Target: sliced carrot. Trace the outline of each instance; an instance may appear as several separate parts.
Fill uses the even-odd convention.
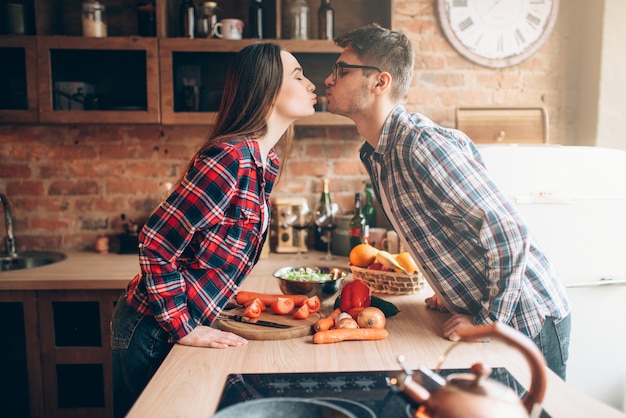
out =
[[[270,306],[279,298],[289,298],[293,300],[295,306],[301,306],[309,298],[305,295],[294,295],[272,294],[268,294],[246,291],[239,291],[235,297],[237,304],[243,305],[257,298],[261,300],[266,306]]]
[[[325,331],[330,329],[334,327],[336,318],[341,314],[341,308],[335,308],[327,317],[319,319],[313,326],[315,332]]]
[[[319,344],[334,343],[344,341],[371,340],[380,340],[385,339],[388,335],[388,331],[385,329],[369,328],[358,328],[354,329],[350,328],[344,328],[340,329],[332,329],[315,333],[313,336],[313,342]]]

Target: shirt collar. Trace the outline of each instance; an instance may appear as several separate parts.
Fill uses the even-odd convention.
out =
[[[381,134],[374,152],[378,154],[386,154],[388,150],[394,146],[393,139],[390,135],[392,132],[397,134],[397,127],[403,115],[406,114],[406,108],[402,103],[394,107],[388,116],[383,126]]]

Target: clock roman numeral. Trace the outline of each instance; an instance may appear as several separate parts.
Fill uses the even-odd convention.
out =
[[[497,50],[499,53],[503,51],[504,49],[504,40],[502,35],[499,35],[497,41]]]
[[[522,45],[525,43],[525,39],[520,29],[516,29],[515,34],[515,38],[518,44],[518,45]]]
[[[467,7],[468,0],[453,0],[452,5],[452,7],[456,8],[459,7]]]
[[[539,25],[541,23],[541,19],[537,17],[530,13],[526,16],[526,19],[529,25],[534,29],[536,29]]]
[[[471,17],[469,17],[464,20],[460,22],[458,26],[461,31],[464,31],[473,25],[474,23]]]

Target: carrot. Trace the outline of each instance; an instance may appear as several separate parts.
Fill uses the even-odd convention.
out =
[[[271,306],[279,297],[284,298],[289,298],[293,300],[295,306],[300,306],[305,303],[308,298],[306,295],[298,295],[268,294],[246,291],[239,291],[235,297],[238,304],[243,305],[257,298],[261,300],[265,306]]]
[[[315,322],[313,326],[315,332],[325,331],[330,329],[335,326],[335,321],[341,312],[341,308],[335,308],[326,318],[322,318]]]
[[[379,340],[384,339],[388,336],[388,332],[386,329],[366,328],[358,328],[354,329],[350,328],[345,328],[341,329],[334,329],[318,332],[313,335],[313,342],[319,344],[334,343],[344,341],[369,340]]]

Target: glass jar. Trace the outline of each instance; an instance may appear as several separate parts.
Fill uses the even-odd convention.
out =
[[[82,3],[82,26],[83,36],[88,37],[107,37],[107,28],[106,9],[104,5],[96,0],[89,0]]]
[[[204,2],[200,7],[198,15],[198,19],[197,36],[203,38],[211,37],[213,32],[213,28],[217,21],[217,2]]]
[[[308,34],[309,30],[309,7],[306,0],[292,0],[290,7],[291,33],[291,39],[308,40],[309,38]]]

